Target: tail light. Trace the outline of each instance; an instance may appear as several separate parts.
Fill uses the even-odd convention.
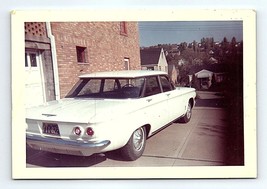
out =
[[[80,128],[79,127],[75,127],[74,129],[74,133],[79,136],[80,134],[81,136],[81,132],[82,132]]]
[[[94,132],[92,128],[90,127],[88,127],[86,131],[86,132],[88,136],[93,136],[94,134]]]

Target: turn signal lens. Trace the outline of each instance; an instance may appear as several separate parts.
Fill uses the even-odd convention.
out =
[[[86,132],[88,136],[93,136],[94,134],[94,132],[92,128],[90,127],[88,128],[87,128]]]
[[[74,133],[79,136],[80,134],[81,136],[81,129],[79,127],[75,127],[74,129]]]

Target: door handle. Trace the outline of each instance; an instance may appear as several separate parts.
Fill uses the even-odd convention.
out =
[[[170,93],[168,93],[165,95],[169,97],[170,95]]]

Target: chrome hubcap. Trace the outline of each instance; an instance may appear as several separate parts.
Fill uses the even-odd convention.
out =
[[[188,104],[187,113],[186,114],[188,119],[190,119],[191,115],[191,104],[190,103]]]
[[[143,128],[140,128],[136,130],[133,134],[133,144],[136,151],[137,151],[141,150],[144,144],[144,138],[145,140],[144,132]]]

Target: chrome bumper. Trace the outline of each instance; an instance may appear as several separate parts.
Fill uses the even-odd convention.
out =
[[[75,155],[85,156],[89,156],[95,153],[99,153],[106,147],[110,144],[110,140],[105,140],[97,142],[86,141],[70,140],[65,140],[58,138],[50,138],[46,137],[46,138],[39,136],[31,135],[27,134],[26,137],[26,141],[29,146],[35,149],[57,153]]]

